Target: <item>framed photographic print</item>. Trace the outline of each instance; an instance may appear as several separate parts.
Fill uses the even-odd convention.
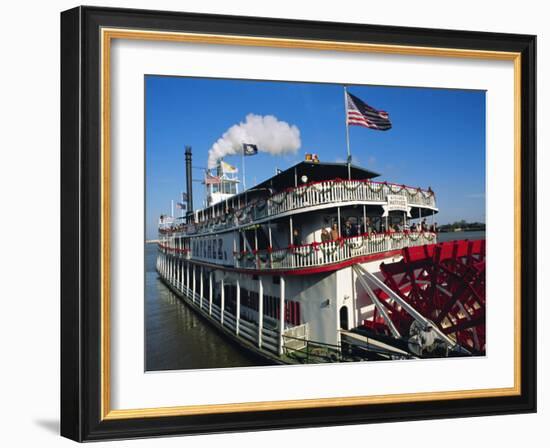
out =
[[[62,435],[77,441],[532,412],[536,412],[535,36],[103,8],[79,7],[61,14],[62,322]]]

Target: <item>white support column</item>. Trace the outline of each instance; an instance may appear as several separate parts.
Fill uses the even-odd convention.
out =
[[[289,237],[289,241],[288,245],[290,246],[293,245],[293,220],[291,215],[289,218],[289,229],[290,233]]]
[[[212,276],[212,272],[209,272],[209,315],[213,314],[212,313],[212,309],[213,293],[213,287]]]
[[[259,299],[258,310],[258,347],[261,348],[262,346],[263,324],[263,285],[262,276],[258,276],[259,288],[258,301]]]
[[[359,326],[361,312],[360,308],[357,303],[358,297],[356,273],[354,269],[350,269],[351,279],[351,288],[352,292],[351,299],[353,303],[353,308],[351,309],[355,311],[350,314],[353,316],[353,320],[351,323],[350,328],[354,328]]]
[[[223,327],[224,319],[225,297],[224,283],[224,279],[222,275],[220,286],[221,284],[221,293],[220,298],[221,296],[220,311],[220,322]]]
[[[254,231],[254,249],[256,253],[255,258],[255,263],[257,268],[258,268],[259,270],[260,266],[258,251],[258,243],[257,228],[255,228]]]
[[[200,291],[199,306],[202,311],[202,305],[204,292],[203,275],[203,266],[201,266],[200,269]]]
[[[367,233],[367,228],[366,211],[366,205],[363,205],[363,218],[364,228],[363,233]]]
[[[186,292],[187,296],[189,292],[190,280],[190,264],[188,260],[186,267]]]
[[[338,235],[340,239],[342,237],[341,230],[341,222],[340,224],[341,218],[340,207],[337,207],[337,221]]]
[[[270,268],[274,267],[273,266],[272,251],[273,247],[272,236],[271,222],[269,221],[267,225],[268,225],[268,229],[269,245],[270,251],[269,249],[269,254]]]
[[[185,263],[186,262],[182,261],[181,266],[180,272],[181,280],[181,286],[180,290],[183,291],[184,291],[183,285],[184,281],[184,277]]]
[[[234,260],[233,258],[233,263],[235,267],[238,267],[238,263],[236,255],[237,250],[236,237],[236,231],[233,231],[233,254]]]
[[[238,275],[237,273],[236,286],[236,314],[235,319],[236,317],[236,334],[239,335],[240,327],[240,280]]]
[[[195,299],[196,283],[196,267],[193,263],[192,276],[192,293],[193,303],[195,303]]]
[[[169,269],[169,277],[168,279],[171,284],[173,281],[173,258],[174,257],[170,256]]]
[[[283,340],[285,321],[285,278],[282,276],[280,276],[280,286],[279,317],[279,340],[278,353],[280,357],[283,353]]]

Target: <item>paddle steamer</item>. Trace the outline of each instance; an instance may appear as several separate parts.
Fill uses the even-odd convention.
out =
[[[243,347],[276,363],[302,363],[392,359],[483,354],[485,349],[484,241],[466,241],[438,244],[434,216],[438,211],[433,190],[374,180],[380,175],[370,170],[345,163],[325,163],[311,157],[244,191],[240,191],[240,182],[236,175],[224,172],[222,163],[206,181],[206,199],[204,207],[194,210],[191,177],[191,148],[186,149],[187,177],[187,211],[184,217],[160,216],[157,269],[161,279],[194,310]]]

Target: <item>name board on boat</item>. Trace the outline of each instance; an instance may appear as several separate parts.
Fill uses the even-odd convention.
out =
[[[234,257],[233,250],[234,246],[233,235],[232,233],[224,233],[226,234],[214,235],[209,235],[192,238],[191,247],[191,255],[193,259],[214,263],[214,264],[231,265],[234,263]]]
[[[386,200],[387,198],[387,204],[383,206],[384,212],[382,216],[387,217],[390,211],[401,211],[406,212],[408,217],[411,217],[410,212],[411,208],[408,204],[407,197],[403,195],[388,194]]]

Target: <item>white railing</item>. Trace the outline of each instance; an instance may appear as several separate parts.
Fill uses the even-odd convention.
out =
[[[376,182],[365,180],[345,180],[335,179],[326,181],[312,183],[289,189],[278,193],[266,199],[261,199],[245,205],[241,208],[196,224],[185,225],[181,224],[172,230],[161,230],[165,233],[178,232],[189,234],[198,234],[223,230],[233,227],[250,224],[259,220],[275,217],[280,214],[304,208],[334,203],[358,202],[387,203],[387,195],[400,195],[406,197],[408,205],[436,208],[434,191],[400,185]]]
[[[433,192],[405,186],[367,181],[349,180],[331,180],[322,182],[318,182],[302,186],[276,194],[268,200],[268,215],[271,216],[306,207],[331,203],[354,202],[387,202],[387,195],[401,195],[406,197],[408,204],[422,206],[435,207],[435,198]]]
[[[283,339],[285,350],[295,351],[304,349],[306,347],[309,336],[309,327],[308,322],[304,324],[300,325],[286,329],[283,335]]]
[[[427,232],[407,232],[405,233],[369,234],[322,243],[315,243],[270,251],[267,250],[237,254],[235,263],[237,268],[254,269],[297,269],[313,267],[341,262],[358,257],[402,249],[406,247],[437,243],[436,233]]]
[[[225,327],[232,332],[236,332],[237,322],[236,316],[226,309],[222,310],[220,306],[214,302],[210,303],[206,297],[201,297],[197,292],[193,293],[192,289],[177,281],[173,281],[163,274],[159,272],[168,284],[182,293],[185,300],[191,305],[196,307],[202,314],[207,315],[223,327]],[[239,332],[240,336],[255,345],[258,344],[259,334],[259,328],[258,323],[245,320],[242,316],[239,320]],[[270,328],[262,326],[261,343],[263,348],[278,355],[278,344],[279,336],[277,328]],[[222,312],[223,314],[223,324],[222,321]]]

